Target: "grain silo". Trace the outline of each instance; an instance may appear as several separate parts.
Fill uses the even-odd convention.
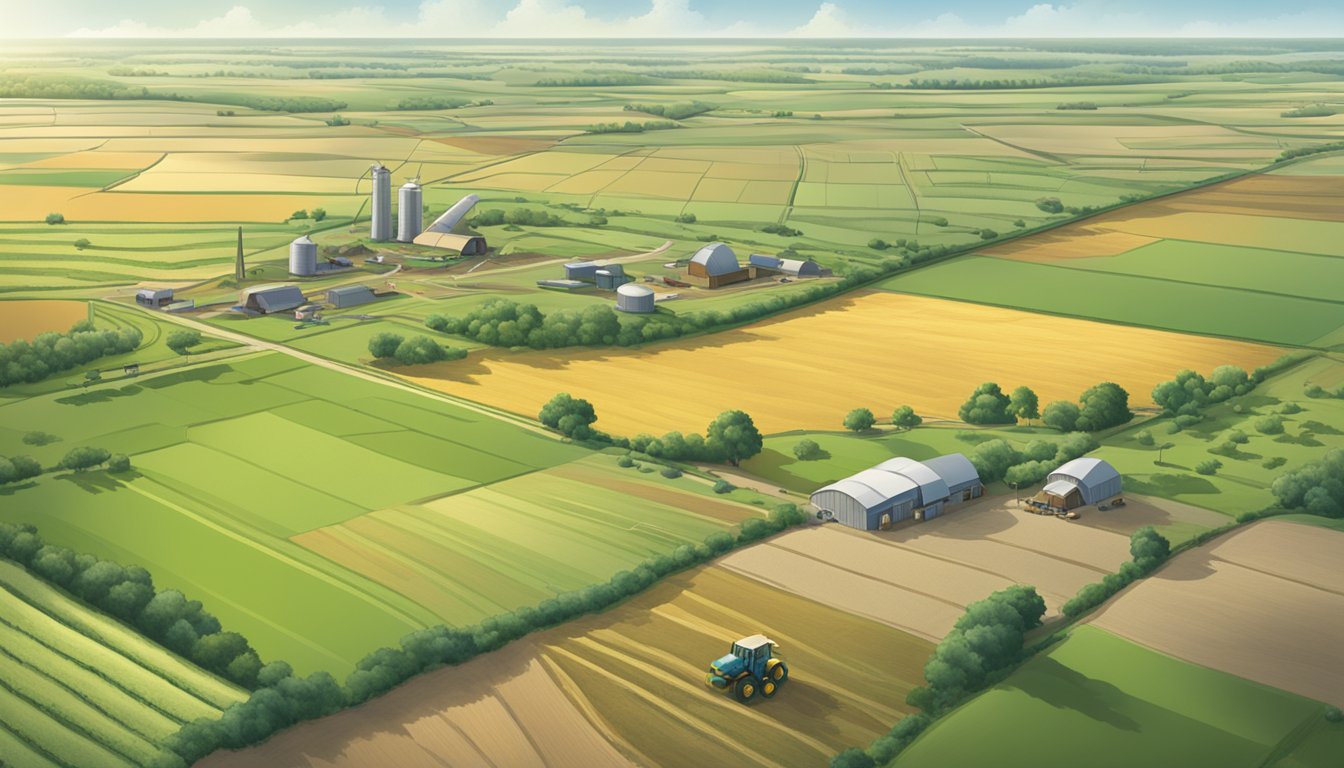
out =
[[[422,232],[423,196],[422,189],[416,180],[411,180],[401,187],[398,194],[398,223],[397,240],[404,243],[410,243]]]
[[[617,298],[617,309],[624,312],[635,313],[652,313],[656,311],[654,292],[647,287],[633,283],[626,283],[616,288]]]
[[[306,234],[292,241],[289,252],[289,274],[299,276],[310,276],[317,273],[317,246]]]
[[[370,236],[372,240],[381,242],[391,240],[393,235],[393,230],[391,205],[391,173],[382,163],[375,163],[372,167],[371,171],[373,182],[371,196],[371,227]]]

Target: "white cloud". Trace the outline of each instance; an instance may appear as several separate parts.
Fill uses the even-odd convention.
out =
[[[863,33],[851,24],[846,13],[836,4],[832,2],[823,2],[807,23],[793,30],[790,34],[798,36],[809,37],[834,38],[857,36]]]

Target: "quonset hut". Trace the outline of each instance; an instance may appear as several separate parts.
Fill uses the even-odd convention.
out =
[[[1048,475],[1043,491],[1031,500],[1050,508],[1066,511],[1081,506],[1097,504],[1122,494],[1122,477],[1115,468],[1106,461],[1090,457],[1082,457],[1066,463]]]
[[[942,456],[922,462],[903,457],[897,457],[815,491],[811,496],[812,505],[821,519],[834,519],[843,524],[862,530],[884,529],[907,519],[926,520],[935,517],[947,507],[980,497],[984,491],[977,471],[965,456],[959,453]]]
[[[703,246],[691,259],[687,266],[687,277],[691,281],[711,289],[749,279],[749,270],[739,265],[736,256],[730,247],[720,241]]]

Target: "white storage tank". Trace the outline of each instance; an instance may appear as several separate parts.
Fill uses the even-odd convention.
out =
[[[404,243],[411,243],[423,231],[423,194],[422,189],[416,181],[412,180],[408,182],[399,189],[398,198],[398,225],[397,240]]]
[[[289,274],[299,276],[310,276],[317,273],[317,246],[306,234],[291,242],[289,253]]]
[[[381,242],[391,240],[393,233],[393,224],[391,206],[391,173],[382,163],[376,163],[372,166],[371,215],[371,229],[370,236],[372,240]]]
[[[626,283],[616,288],[617,298],[617,309],[624,312],[635,313],[652,313],[656,311],[655,302],[655,295],[653,291],[645,286],[633,283]]]

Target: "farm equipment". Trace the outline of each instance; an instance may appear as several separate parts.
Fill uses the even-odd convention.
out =
[[[771,699],[789,676],[787,663],[773,655],[777,647],[773,641],[759,634],[741,639],[733,644],[730,652],[711,663],[706,682],[713,687],[722,690],[731,690],[740,702],[749,702],[758,695]]]

